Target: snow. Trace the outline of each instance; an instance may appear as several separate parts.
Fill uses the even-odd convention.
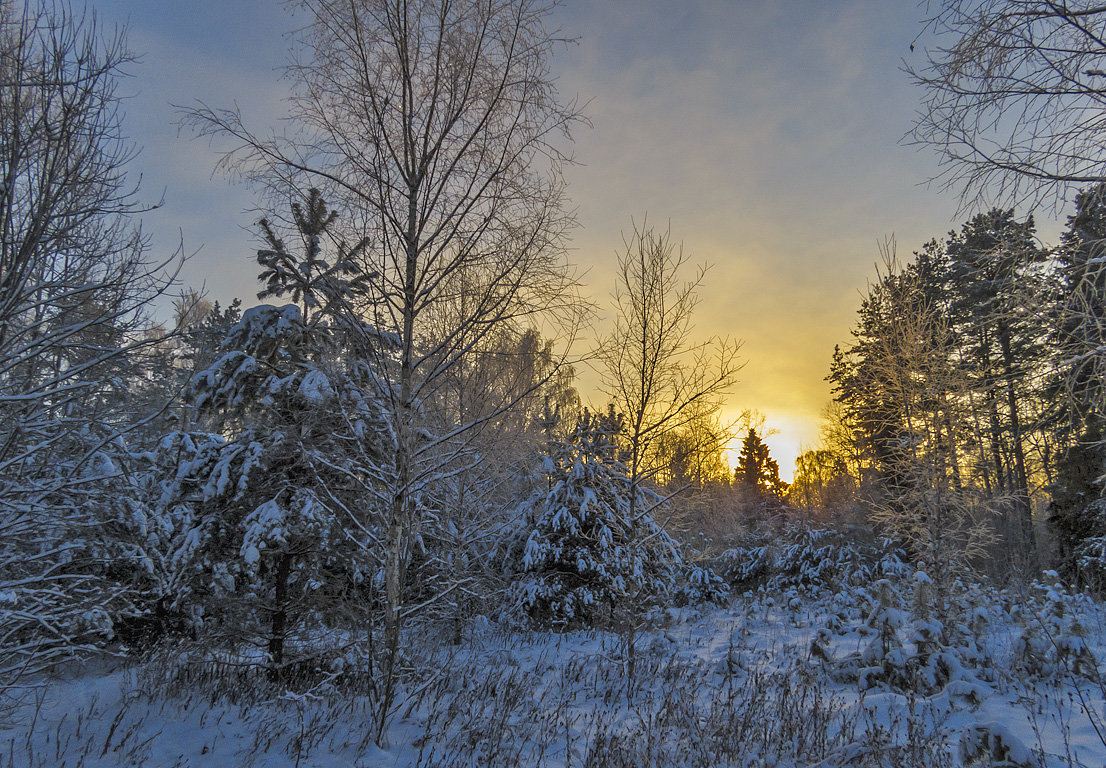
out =
[[[911,690],[888,678],[887,669],[908,670],[921,663],[912,635],[924,621],[903,621],[888,650],[869,664],[864,650],[904,615],[912,580],[877,586],[889,605],[854,587],[845,594],[781,592],[763,588],[738,596],[724,607],[668,608],[636,641],[636,670],[631,681],[623,636],[600,631],[517,632],[477,615],[465,625],[459,647],[440,641],[433,624],[409,627],[405,648],[413,664],[382,744],[372,744],[372,709],[362,690],[343,688],[337,679],[362,663],[355,652],[340,656],[331,673],[306,690],[275,690],[263,682],[233,684],[248,655],[228,665],[224,674],[179,675],[195,661],[179,650],[146,662],[55,681],[21,704],[11,723],[0,726],[0,766],[259,766],[362,767],[633,765],[678,768],[697,766],[995,765],[1054,768],[1106,764],[1102,727],[1104,696],[1097,669],[1082,676],[1056,662],[1047,673],[1033,673],[1020,665],[1017,638],[1026,626],[1004,606],[1019,602],[1028,614],[1056,602],[1085,628],[1086,651],[1100,658],[1106,650],[1103,610],[1054,585],[1039,589],[1040,600],[988,590],[989,627],[980,641],[995,658],[985,670],[965,662],[961,644],[944,645],[929,657],[946,678],[930,692]]]
[[[327,376],[320,371],[314,369],[307,372],[303,377],[298,389],[299,396],[309,403],[319,406],[334,397],[335,393]]]
[[[269,546],[286,544],[285,529],[288,523],[285,512],[276,499],[269,499],[253,510],[245,520],[245,531],[241,553],[246,562],[252,564],[258,562],[259,552]]]

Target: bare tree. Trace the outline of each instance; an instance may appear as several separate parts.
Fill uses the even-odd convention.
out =
[[[121,68],[132,60],[122,30],[104,31],[91,16],[76,16],[61,3],[0,3],[0,606],[0,691],[78,651],[91,649],[110,632],[119,594],[104,577],[107,556],[97,543],[106,511],[119,504],[121,434],[137,418],[125,393],[131,351],[142,344],[143,308],[168,284],[161,266],[147,260],[144,241],[132,218],[141,209],[125,168],[135,151],[122,133],[122,116],[116,87]]]
[[[659,232],[643,222],[625,242],[625,250],[619,256],[618,284],[615,293],[615,326],[598,355],[603,367],[603,392],[627,420],[625,428],[630,454],[628,469],[635,487],[664,471],[663,457],[657,450],[665,436],[673,434],[696,419],[718,412],[722,397],[732,387],[741,364],[738,355],[740,342],[728,337],[696,340],[693,334],[693,313],[699,301],[698,292],[706,270],[700,266],[691,280],[682,281],[681,272],[688,262],[681,243],[674,242],[669,231]]]
[[[942,0],[926,25],[927,64],[907,69],[926,94],[911,136],[919,143],[934,146],[942,156],[944,185],[961,193],[966,206],[985,196],[1010,204],[1059,202],[1069,186],[1106,181],[1106,155],[1102,150],[1106,128],[1106,6],[1092,0]]]
[[[816,518],[824,521],[840,517],[856,494],[856,479],[850,475],[846,459],[829,448],[821,447],[804,451],[795,461],[796,467],[793,482],[789,485],[786,498],[789,505],[801,509],[804,519]]]
[[[645,509],[639,508],[640,489],[666,470],[662,448],[666,436],[672,435],[693,422],[715,414],[722,406],[722,396],[732,388],[741,365],[738,355],[740,342],[727,336],[699,340],[694,337],[693,316],[706,268],[700,267],[686,283],[680,275],[688,260],[681,243],[674,242],[669,231],[657,231],[643,221],[625,241],[625,249],[619,256],[618,284],[614,294],[615,308],[614,327],[598,354],[602,367],[604,391],[617,412],[625,416],[624,435],[628,447],[629,509],[631,532],[649,529],[643,522],[657,512],[656,503]],[[627,648],[632,669],[636,620],[632,613],[636,595],[627,595],[628,612],[624,619]],[[724,443],[728,437],[722,429],[715,436]],[[660,499],[671,498],[672,490]]]
[[[558,38],[545,24],[552,6],[540,0],[302,0],[308,18],[290,74],[294,85],[290,117],[298,132],[290,136],[261,138],[246,129],[237,113],[200,107],[191,116],[202,132],[235,141],[224,167],[261,183],[279,195],[307,181],[349,214],[359,237],[369,238],[363,272],[370,277],[366,293],[349,301],[348,309],[396,338],[398,352],[376,360],[389,382],[383,394],[390,407],[395,446],[387,503],[383,686],[378,739],[390,707],[405,607],[405,586],[414,543],[437,512],[424,502],[429,488],[468,453],[465,438],[477,425],[511,407],[511,399],[462,424],[433,411],[436,398],[454,368],[493,331],[504,324],[558,321],[571,327],[579,313],[574,276],[564,257],[564,237],[572,218],[565,213],[562,171],[570,128],[581,118],[575,105],[560,102],[549,67]],[[441,323],[443,305],[458,309],[451,326]]]

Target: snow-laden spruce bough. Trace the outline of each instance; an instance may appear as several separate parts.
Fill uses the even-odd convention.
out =
[[[1004,590],[966,581],[938,585],[888,546],[852,544],[832,532],[796,528],[785,542],[757,542],[719,558],[718,569],[730,581],[730,595],[678,608],[653,603],[647,628],[638,637],[636,683],[630,695],[625,684],[627,658],[621,632],[589,628],[578,613],[574,629],[521,628],[529,593],[526,576],[500,613],[466,620],[458,642],[451,628],[430,622],[409,626],[402,688],[383,744],[373,744],[368,659],[354,635],[315,628],[296,640],[318,652],[319,668],[277,683],[255,673],[244,650],[204,655],[161,647],[145,659],[52,680],[5,715],[0,766],[218,766],[665,766],[1100,766],[1106,758],[1105,689],[1098,660],[1106,650],[1106,626],[1100,604],[1067,590],[1051,575],[1023,590]],[[757,562],[756,569],[726,570],[736,561]],[[533,615],[549,615],[551,601]]]

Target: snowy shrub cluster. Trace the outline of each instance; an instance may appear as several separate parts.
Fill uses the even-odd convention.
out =
[[[149,582],[143,569],[147,563],[143,543],[130,534],[137,521],[143,520],[148,512],[127,476],[132,460],[121,440],[102,445],[106,431],[90,428],[53,445],[67,455],[54,457],[49,466],[23,466],[19,472],[0,472],[0,697],[26,677],[48,671],[57,664],[98,653],[117,638],[119,625],[143,610],[143,590]]]
[[[1009,671],[996,661],[1000,652],[995,643],[993,625],[1011,621],[996,590],[957,581],[948,591],[941,591],[924,571],[916,570],[910,578],[880,579],[871,590],[859,586],[852,590],[856,596],[853,605],[866,605],[865,616],[858,622],[855,612],[840,609],[849,603],[836,595],[828,603],[828,612],[812,639],[811,657],[824,664],[835,680],[856,684],[860,690],[880,689],[891,690],[975,706],[990,695],[994,686],[1005,686]]]
[[[730,593],[729,584],[706,563],[688,563],[684,569],[675,591],[675,602],[681,605],[697,605],[705,603],[724,604]]]
[[[931,697],[940,692],[978,704],[990,691],[977,675],[977,664],[982,661],[976,640],[959,636],[953,627],[941,619],[934,603],[933,584],[924,572],[918,571],[914,575],[912,610],[906,611],[897,607],[905,602],[888,579],[876,583],[877,601],[865,625],[872,636],[859,655],[845,659],[838,669],[838,674],[848,676],[854,673],[862,690],[881,684]]]
[[[870,585],[880,579],[901,577],[911,570],[905,562],[903,553],[888,540],[882,539],[876,544],[854,542],[839,530],[795,524],[779,534],[761,534],[747,545],[726,550],[715,561],[714,568],[727,583],[738,588],[765,586],[775,591],[795,587],[815,592],[821,590],[835,591],[848,586]]]
[[[1015,612],[1023,625],[1016,642],[1016,659],[1022,671],[1036,679],[1072,675],[1097,681],[1101,679],[1097,660],[1087,642],[1087,632],[1081,617],[1093,612],[1094,606],[1087,596],[1071,593],[1060,581],[1056,572],[1045,572],[1046,582],[1034,582],[1032,599]]]
[[[992,765],[1007,768],[1037,768],[1041,763],[1039,756],[1025,746],[1023,742],[1013,735],[1009,728],[998,722],[973,725],[962,734],[958,751],[960,759],[964,765]]]

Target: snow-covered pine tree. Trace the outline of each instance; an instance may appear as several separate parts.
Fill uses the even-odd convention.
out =
[[[567,442],[552,445],[542,465],[549,485],[524,503],[522,510],[528,532],[521,552],[520,577],[515,586],[514,609],[535,623],[560,629],[600,625],[611,621],[631,598],[639,610],[672,593],[684,562],[675,543],[651,515],[662,499],[647,488],[638,485],[637,513],[631,517],[630,480],[618,442],[624,420],[611,409],[605,414],[585,411]]]
[[[1058,546],[1060,574],[1069,582],[1079,582],[1100,591],[1106,588],[1103,549],[1106,532],[1106,495],[1101,478],[1106,464],[1106,358],[1106,202],[1106,185],[1101,183],[1081,191],[1075,198],[1075,214],[1070,216],[1055,256],[1059,268],[1054,289],[1056,321],[1051,336],[1054,359],[1053,372],[1045,394],[1053,412],[1049,414],[1058,445],[1066,446],[1056,457],[1056,469],[1048,512],[1048,524]]]
[[[380,405],[380,380],[360,346],[367,338],[385,346],[388,340],[366,327],[353,328],[348,314],[332,312],[349,285],[325,263],[314,244],[334,219],[313,191],[305,214],[297,209],[297,225],[308,246],[302,271],[268,227],[264,229],[273,248],[257,256],[267,270],[267,296],[292,291],[302,305],[263,305],[247,309],[225,336],[217,359],[193,377],[188,396],[209,431],[169,434],[158,449],[156,462],[167,475],[158,488],[157,550],[161,555],[162,585],[174,610],[196,613],[218,604],[222,632],[264,642],[274,671],[287,665],[285,642],[299,620],[322,616],[338,599],[366,592],[377,567],[381,478],[391,439]],[[280,269],[283,278],[272,278],[273,269]]]

